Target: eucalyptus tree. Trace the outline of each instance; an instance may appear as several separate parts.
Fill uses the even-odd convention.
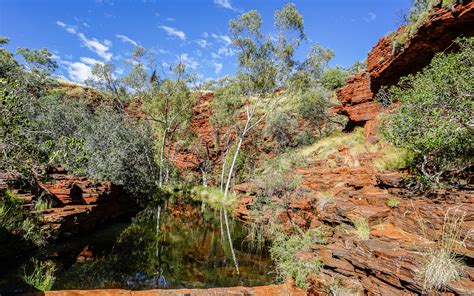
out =
[[[133,68],[124,80],[128,86],[134,90],[137,97],[141,102],[141,111],[145,114],[145,118],[151,122],[154,128],[155,133],[159,138],[159,160],[160,164],[159,181],[160,186],[169,181],[170,165],[170,155],[174,140],[179,132],[186,132],[185,128],[189,125],[192,114],[192,110],[195,100],[194,96],[191,92],[189,85],[194,82],[194,75],[186,74],[186,67],[184,63],[179,61],[172,71],[173,78],[167,78],[161,79],[155,69],[150,73],[146,71],[155,65],[151,59],[149,52],[140,47],[136,47],[132,56],[132,60]]]
[[[255,10],[243,14],[238,18],[230,21],[230,29],[233,44],[236,48],[238,53],[238,69],[235,93],[231,94],[233,100],[238,101],[234,106],[243,107],[245,119],[243,123],[238,119],[240,111],[234,112],[234,125],[237,136],[237,142],[234,154],[227,175],[224,188],[224,199],[228,194],[237,159],[244,140],[250,131],[256,127],[264,120],[266,116],[276,108],[282,96],[276,93],[277,87],[284,87],[297,65],[294,56],[295,51],[305,37],[303,18],[291,2],[275,13],[275,26],[278,31],[278,37],[276,41],[270,34],[263,34],[261,30],[262,16]]]
[[[295,51],[305,37],[303,18],[291,2],[275,13],[275,26],[278,31],[278,37],[276,41],[270,34],[263,34],[261,28],[263,20],[260,14],[254,10],[243,14],[236,19],[230,21],[230,29],[232,42],[238,53],[238,70],[235,81],[231,81],[227,89],[216,95],[216,112],[215,120],[227,123],[235,130],[236,142],[232,159],[227,172],[225,172],[227,164],[224,156],[221,181],[221,187],[225,199],[227,199],[236,163],[244,141],[249,132],[260,124],[277,106],[282,96],[276,92],[277,88],[284,87],[298,64],[294,58]],[[237,260],[232,245],[227,212],[224,208],[224,216],[227,235],[231,248],[232,257],[238,274],[239,270]],[[224,185],[224,174],[228,174]],[[230,151],[228,146],[225,154]],[[242,112],[245,119],[241,119]]]

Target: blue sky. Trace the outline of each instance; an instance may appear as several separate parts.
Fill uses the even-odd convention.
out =
[[[228,22],[243,12],[254,9],[260,12],[264,20],[263,29],[265,33],[274,33],[273,25],[273,13],[289,1],[275,0],[88,0],[0,0],[0,35],[11,39],[8,49],[13,50],[18,47],[39,48],[45,47],[52,51],[59,64],[58,75],[72,81],[81,82],[89,75],[91,66],[96,62],[108,61],[117,64],[116,76],[127,71],[124,61],[129,57],[134,45],[141,45],[154,51],[158,62],[166,66],[177,63],[178,57],[187,64],[190,71],[198,73],[201,80],[215,78],[235,73],[236,67],[236,55],[230,44]],[[379,38],[398,27],[400,11],[407,11],[412,0],[293,0],[304,19],[308,41],[304,43],[298,53],[298,58],[303,58],[309,46],[318,43],[335,51],[336,55],[330,65],[349,66],[366,57],[367,53],[375,44]]]

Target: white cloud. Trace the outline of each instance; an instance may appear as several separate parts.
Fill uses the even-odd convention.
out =
[[[90,28],[89,24],[88,24],[85,22],[83,22],[83,24],[85,27]]]
[[[170,22],[174,22],[175,20],[176,19],[170,17],[165,19]]]
[[[368,23],[374,21],[376,18],[376,14],[372,12],[369,12],[367,17],[363,17],[363,20]]]
[[[221,47],[220,49],[219,47],[218,54],[220,56],[232,56],[236,53],[235,52],[232,48],[228,47]]]
[[[223,67],[223,64],[221,63],[215,63],[213,64],[215,68],[215,74],[219,74],[221,71]]]
[[[89,49],[94,52],[101,57],[108,61],[112,58],[113,54],[108,52],[110,48],[111,44],[111,42],[106,40],[104,43],[99,42],[96,38],[89,39],[82,33],[78,33],[77,35],[82,42],[84,46],[85,46]]]
[[[97,60],[92,58],[86,57],[81,57],[80,60],[81,62],[91,66],[94,66],[96,64],[103,64],[103,62]]]
[[[221,40],[222,40],[228,45],[230,45],[232,42],[231,38],[229,36],[225,35],[220,35]]]
[[[72,34],[75,34],[76,32],[75,28],[71,26],[69,26],[64,23],[60,21],[57,21],[56,24],[61,27],[65,29],[68,32]]]
[[[87,79],[92,76],[92,66],[81,62],[75,62],[73,63],[69,62],[65,62],[67,66],[67,70],[69,77],[72,81],[81,82],[81,83],[85,81]]]
[[[184,40],[186,39],[186,35],[184,32],[172,27],[166,26],[162,26],[158,27],[160,28],[166,32],[169,36],[177,37],[182,40]]]
[[[166,50],[160,48],[156,50],[161,54],[169,54],[170,52]]]
[[[195,41],[200,47],[205,48],[208,46],[208,42],[204,39],[200,39]]]
[[[231,5],[231,1],[229,0],[214,0],[214,3],[219,6],[223,8],[229,9],[231,10],[235,10],[235,8]]]
[[[138,44],[137,42],[128,37],[129,36],[117,34],[116,37],[121,40],[121,41],[125,43],[129,43],[133,45],[133,46],[137,46]]]
[[[80,57],[80,61],[76,62],[65,61],[63,60],[59,60],[59,63],[64,66],[70,80],[76,82],[82,83],[86,80],[93,77],[92,74],[92,69],[95,64],[103,64],[103,62],[92,58],[86,57]]]
[[[113,54],[108,51],[112,45],[112,41],[106,40],[102,43],[94,38],[88,39],[82,32],[77,32],[75,28],[67,25],[61,21],[57,21],[56,24],[64,29],[68,32],[72,34],[77,35],[82,44],[89,49],[94,52],[101,57],[108,61],[112,58]]]
[[[213,52],[211,52],[211,55],[213,59],[221,59],[221,56]]]
[[[188,56],[189,55],[185,53],[178,56],[178,62],[184,63],[187,67],[194,69],[196,69],[199,65],[199,63],[193,59]]]
[[[210,35],[206,32],[202,33],[202,35],[204,38],[208,38],[209,36]]]

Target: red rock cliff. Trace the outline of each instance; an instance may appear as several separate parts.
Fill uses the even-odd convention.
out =
[[[353,126],[361,126],[368,122],[372,124],[381,110],[379,106],[373,99],[375,93],[383,86],[389,86],[397,83],[400,77],[417,72],[430,63],[431,60],[436,53],[456,49],[452,42],[459,36],[474,36],[474,1],[464,5],[456,5],[451,10],[439,8],[433,11],[430,15],[398,51],[393,51],[393,39],[389,37],[382,37],[369,53],[367,60],[368,66],[366,71],[348,79],[346,85],[337,91],[337,95],[342,105],[338,112],[349,117],[349,128]],[[394,36],[403,31],[405,27],[401,27]]]

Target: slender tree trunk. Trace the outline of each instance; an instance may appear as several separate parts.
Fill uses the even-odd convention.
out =
[[[224,192],[224,199],[227,199],[228,193],[230,187],[231,179],[232,181],[233,172],[236,162],[238,155],[240,151],[241,146],[246,133],[247,125],[249,123],[247,123],[242,134],[239,138],[239,141],[237,146],[236,149],[231,166],[229,170],[226,184]]]
[[[165,172],[166,172],[164,180],[166,185],[170,183],[169,181],[170,165],[170,161],[172,157],[170,157],[171,153],[171,145],[168,145],[168,151],[166,155],[168,156]]]
[[[159,238],[160,228],[161,210],[161,205],[159,205],[157,209],[157,215],[156,232],[156,237],[157,241],[156,250],[156,256],[158,264],[159,266]]]
[[[234,250],[231,236],[230,231],[227,214],[227,210],[225,208],[224,210],[224,216],[226,227],[227,232],[227,236],[229,243],[230,248],[232,257],[237,273],[238,274],[240,274],[240,272],[237,259]]]
[[[201,168],[202,178],[202,183],[203,187],[207,187],[207,174],[205,169],[203,168]],[[204,213],[205,209],[205,203],[203,199],[201,206],[201,214]]]
[[[225,246],[225,238],[223,224],[223,217],[222,208],[220,208],[219,214],[220,222],[220,226],[221,240],[221,244],[224,256],[224,263],[226,263]]]
[[[165,128],[162,140],[160,152],[160,163],[161,165],[159,177],[159,186],[162,187],[163,185],[163,181],[164,173],[163,175],[164,165],[164,158],[165,148],[167,136],[167,129]]]

